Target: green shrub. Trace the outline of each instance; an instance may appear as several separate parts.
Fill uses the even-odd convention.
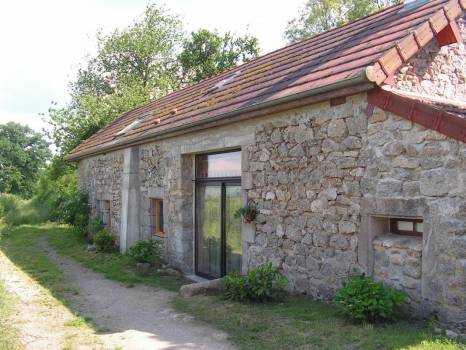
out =
[[[263,302],[272,301],[282,301],[286,296],[286,288],[288,281],[282,275],[277,268],[274,268],[270,262],[250,271],[245,277],[235,273],[224,277],[225,297],[230,300],[241,301]]]
[[[81,231],[85,231],[88,224],[89,207],[88,206],[88,197],[87,193],[79,189],[77,173],[74,166],[64,163],[59,158],[55,158],[49,167],[44,171],[39,179],[33,201],[39,206],[47,208],[49,213],[48,219],[52,221],[61,222],[69,224]]]
[[[0,217],[3,217],[7,215],[10,211],[17,210],[19,205],[20,199],[14,195],[8,194],[0,194]]]
[[[47,221],[48,213],[47,209],[37,205],[32,200],[26,200],[14,195],[8,194],[0,194],[0,218],[5,226],[10,228],[14,226],[43,223],[43,222]]]
[[[139,241],[129,249],[128,255],[134,260],[139,263],[153,263],[155,259],[159,258],[161,250],[159,241],[153,240],[142,240]]]
[[[87,229],[88,237],[92,239],[97,233],[103,229],[104,229],[104,226],[100,218],[99,217],[95,217],[91,219],[88,224],[88,231]]]
[[[115,238],[107,229],[103,229],[98,232],[94,235],[93,241],[95,245],[97,250],[101,252],[111,252],[115,250]]]
[[[363,276],[350,278],[336,294],[335,302],[338,309],[345,315],[356,320],[361,321],[377,322],[381,321],[392,320],[396,316],[400,309],[401,304],[406,300],[406,294],[402,291],[386,287],[381,283],[375,282],[372,278]]]

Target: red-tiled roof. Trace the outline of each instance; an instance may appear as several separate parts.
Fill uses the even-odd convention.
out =
[[[137,109],[127,112],[75,148],[66,158],[71,160],[125,146],[143,139],[149,141],[163,134],[209,122],[222,117],[261,108],[293,99],[358,83],[373,81],[380,84],[397,71],[404,61],[416,53],[461,14],[466,5],[466,0],[434,0],[410,11],[400,12],[404,5],[398,5],[349,24],[318,35],[278,50],[219,75],[177,91]],[[142,120],[123,135],[116,136],[117,133],[138,119]],[[213,89],[217,84],[221,85],[217,90]]]
[[[458,105],[452,102],[444,101],[438,101],[410,95],[407,95],[400,91],[388,91],[378,88],[368,92],[368,102],[372,105],[393,113],[404,118],[433,130],[437,131],[452,138],[466,143],[466,107]]]

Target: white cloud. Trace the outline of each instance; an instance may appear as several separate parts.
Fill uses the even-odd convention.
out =
[[[61,0],[25,1],[2,1],[0,16],[0,122],[18,121],[40,131],[44,125],[37,113],[47,112],[52,100],[63,104],[67,99],[67,82],[72,79],[79,64],[85,56],[95,50],[95,34],[100,27],[107,32],[118,27],[124,27],[141,14],[147,4],[147,0]],[[263,53],[279,48],[285,44],[282,34],[288,20],[296,15],[303,0],[290,0],[286,1],[246,0],[229,1],[221,0],[171,0],[166,2],[157,1],[173,12],[181,15],[187,31],[203,27],[210,29],[216,28],[221,31],[230,30],[238,34],[243,34],[249,26],[250,33],[259,37]]]

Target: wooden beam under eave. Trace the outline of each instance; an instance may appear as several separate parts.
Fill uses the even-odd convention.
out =
[[[442,30],[437,34],[435,36],[439,46],[441,47],[456,43],[461,42],[462,38],[457,24],[456,21],[450,21],[448,25]]]

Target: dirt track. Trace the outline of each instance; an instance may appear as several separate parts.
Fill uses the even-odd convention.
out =
[[[97,348],[146,349],[232,349],[233,347],[227,340],[226,334],[196,322],[189,315],[178,313],[170,307],[170,301],[176,293],[144,286],[135,286],[131,288],[104,278],[100,275],[84,268],[77,263],[61,256],[49,246],[45,239],[41,239],[38,243],[40,247],[63,272],[66,277],[68,287],[77,292],[70,294],[67,301],[72,310],[60,304],[43,289],[19,270],[0,251],[0,277],[5,282],[6,290],[18,298],[17,309],[12,321],[19,332],[22,342],[26,349],[62,349],[73,338],[73,344],[77,344],[79,349]],[[89,328],[89,334],[80,334],[78,339],[71,328],[63,325],[74,318],[74,313],[89,318],[97,330],[96,332]]]

